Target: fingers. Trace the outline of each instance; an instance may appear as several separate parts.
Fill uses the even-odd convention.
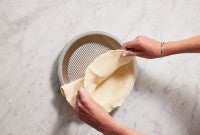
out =
[[[123,50],[122,56],[136,56],[141,50],[141,49],[136,40],[134,40],[132,41],[126,42],[123,47],[125,50],[124,52]]]
[[[122,56],[137,56],[138,54],[138,52],[130,51],[125,50],[125,51],[122,52]]]
[[[89,102],[91,102],[89,95],[87,92],[88,91],[85,91],[82,87],[77,93],[76,100],[76,104],[75,109],[80,109],[86,111],[88,110]]]
[[[129,41],[123,44],[123,48],[125,49],[129,49],[134,48],[137,44],[138,46],[137,40],[131,40],[133,41]]]
[[[79,97],[78,96],[77,94],[76,99],[76,103],[74,109],[75,114],[79,117],[80,113],[81,113],[85,112],[87,108],[86,108],[82,102],[81,102]]]
[[[85,90],[81,87],[82,88],[78,91],[77,96],[80,98],[78,99],[82,99],[85,95],[84,91],[85,93]]]
[[[82,88],[78,91],[77,96],[78,96],[80,101],[84,103],[88,100],[90,100],[90,95],[87,91]]]

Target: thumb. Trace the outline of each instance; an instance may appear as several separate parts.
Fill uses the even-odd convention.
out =
[[[130,51],[123,51],[122,54],[122,56],[125,56],[123,57],[128,56],[137,56],[138,54],[138,52]]]
[[[78,92],[78,97],[81,99],[85,98],[90,97],[89,92],[88,94],[87,90],[85,90],[82,86]]]
[[[78,96],[80,99],[84,97],[85,95],[85,90],[81,87],[79,91],[78,89]]]

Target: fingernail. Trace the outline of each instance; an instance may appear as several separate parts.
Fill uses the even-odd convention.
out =
[[[123,52],[122,55],[123,56],[127,56],[127,54]]]

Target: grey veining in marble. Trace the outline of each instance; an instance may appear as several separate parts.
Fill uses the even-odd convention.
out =
[[[98,30],[107,32],[114,35],[123,41],[129,40],[140,34],[146,35],[161,41],[169,41],[178,40],[199,34],[200,30],[200,0],[108,0],[20,0],[0,0],[0,72],[0,130],[2,135],[99,135],[100,133],[81,122],[73,115],[73,111],[62,96],[60,95],[58,90],[60,86],[57,75],[57,64],[58,56],[67,41],[78,34],[85,32]],[[116,119],[132,128],[154,135],[200,135],[200,54],[182,54],[159,59],[149,60],[138,58],[138,74],[136,82],[132,92],[125,102],[122,107],[119,108],[111,115]]]

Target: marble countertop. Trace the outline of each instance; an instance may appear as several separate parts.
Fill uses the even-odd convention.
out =
[[[199,34],[200,30],[200,1],[198,0],[126,0],[65,0],[0,0],[0,72],[0,130],[2,135],[99,135],[100,133],[78,120],[73,114],[73,110],[59,93],[59,83],[57,73],[57,64],[58,56],[67,41],[79,34],[89,31],[102,31],[110,33],[117,37],[123,42],[132,39],[138,35],[145,35],[156,39],[160,41],[171,41],[178,40]],[[137,67],[138,71],[137,79],[134,87],[130,95],[122,106],[112,113],[112,116],[119,121],[131,127],[151,135],[200,135],[200,54],[182,54],[167,57],[162,59],[146,60],[148,59],[137,58],[138,63]]]

